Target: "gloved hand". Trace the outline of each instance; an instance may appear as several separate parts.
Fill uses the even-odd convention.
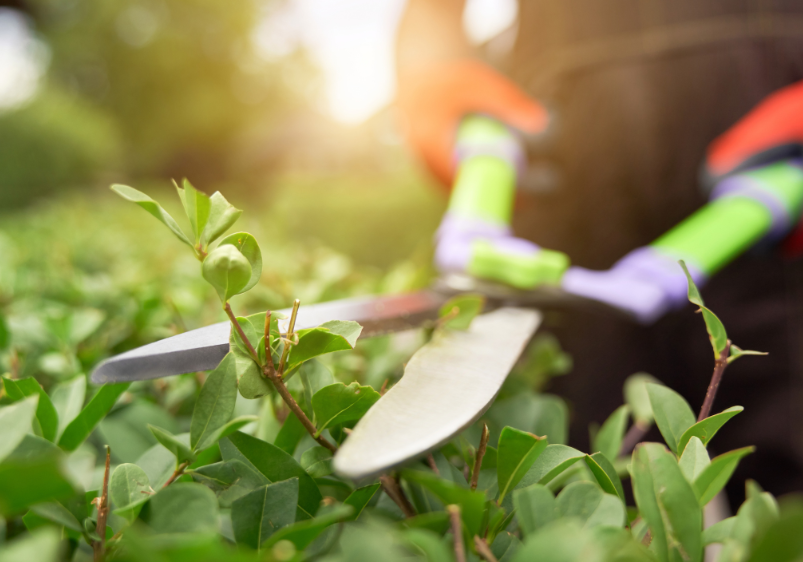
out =
[[[455,174],[454,146],[459,124],[463,118],[470,114],[483,114],[491,116],[524,133],[537,134],[545,131],[548,121],[547,113],[541,105],[528,97],[513,83],[505,77],[481,62],[469,59],[459,59],[432,63],[403,71],[400,76],[397,103],[403,117],[403,126],[407,139],[443,184],[450,185]]]
[[[490,118],[475,116],[464,119],[457,135],[455,158],[459,166],[447,212],[436,235],[435,263],[439,270],[446,273],[457,272],[502,282],[518,288],[529,289],[541,284],[557,284],[569,263],[567,257],[562,253],[541,249],[531,242],[513,237],[510,225],[517,171],[522,168],[524,157],[518,141],[507,127]]]
[[[721,183],[724,178],[737,172],[786,159],[803,157],[803,80],[779,90],[768,96],[732,127],[710,144],[703,172],[703,179],[707,187],[712,188]],[[786,256],[795,257],[803,255],[803,224],[798,224],[789,234],[788,230],[782,233],[788,235],[781,246]]]
[[[709,147],[705,167],[705,180],[710,188],[726,176],[750,168],[789,158],[798,158],[803,156],[803,80],[783,88],[768,96],[731,128],[712,142]]]
[[[666,312],[686,302],[687,281],[677,261],[683,259],[698,286],[729,262],[761,240],[778,241],[799,221],[803,204],[803,170],[798,160],[787,160],[728,176],[717,184],[712,193],[712,201],[648,246],[632,251],[606,271],[592,271],[577,267],[570,268],[563,277],[562,286],[568,292],[604,302],[628,312],[644,323],[652,323]]]
[[[687,280],[676,258],[663,253],[652,247],[647,246],[634,250],[618,261],[611,269],[603,271],[594,271],[579,267],[570,267],[563,277],[562,286],[567,292],[606,303],[630,314],[638,321],[645,324],[651,324],[670,310],[681,306],[687,302]],[[705,282],[705,274],[692,265],[686,264],[695,282],[698,286]]]

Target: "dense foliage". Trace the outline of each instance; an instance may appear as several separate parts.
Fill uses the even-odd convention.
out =
[[[480,421],[438,451],[377,482],[349,483],[331,472],[332,452],[387,385],[399,379],[404,361],[427,340],[427,332],[355,342],[360,326],[337,322],[283,337],[265,313],[305,293],[313,301],[361,292],[412,288],[419,278],[407,264],[384,277],[352,269],[333,253],[283,252],[264,238],[265,254],[250,233],[223,234],[240,214],[218,194],[208,198],[187,184],[179,189],[189,228],[181,228],[163,208],[136,190],[119,186],[114,189],[163,221],[186,246],[185,259],[163,249],[167,231],[146,216],[121,214],[103,218],[72,216],[57,224],[47,215],[2,239],[6,266],[0,268],[3,315],[0,343],[6,368],[0,404],[0,511],[6,522],[0,560],[239,560],[590,560],[701,561],[705,545],[722,544],[719,561],[802,559],[803,502],[791,498],[779,504],[755,483],[747,483],[747,499],[737,514],[703,530],[703,508],[721,491],[750,445],[710,459],[706,446],[741,408],[695,414],[681,396],[643,373],[627,380],[623,403],[596,431],[589,454],[568,446],[568,410],[561,398],[539,392],[546,378],[568,372],[571,362],[548,336],[537,337],[491,408]],[[100,359],[119,351],[222,318],[221,302],[234,325],[230,353],[216,370],[127,385],[88,386],[86,374]],[[701,308],[711,339],[716,377],[744,351],[730,343],[724,328],[690,283],[690,300]],[[136,236],[110,238],[77,225],[126,218]],[[24,244],[34,232],[59,231],[46,239],[57,247],[28,252]],[[655,422],[666,443],[634,443]],[[469,317],[455,318],[447,309],[440,330],[462,329]],[[232,304],[256,314],[237,318]]]

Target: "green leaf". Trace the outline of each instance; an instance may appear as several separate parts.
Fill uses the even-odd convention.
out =
[[[800,531],[803,527],[803,503],[798,499],[789,499],[785,504],[780,517],[769,525],[765,532],[761,534],[748,562],[762,562],[766,561],[779,562],[792,562],[799,561],[803,555],[803,535]]]
[[[303,550],[313,542],[326,528],[335,523],[348,519],[353,513],[354,508],[346,505],[340,505],[325,514],[306,521],[301,521],[286,527],[273,534],[263,546],[269,548],[281,541],[286,540],[292,542],[298,550]]]
[[[220,506],[224,508],[229,508],[234,501],[256,489],[271,483],[267,478],[252,467],[238,460],[230,460],[200,467],[192,471],[192,475],[195,480],[205,485],[218,495]]]
[[[592,450],[596,452],[601,452],[609,459],[616,459],[619,455],[621,449],[630,410],[630,406],[624,405],[616,409],[604,423],[596,435],[592,442]]]
[[[545,485],[578,461],[585,458],[586,454],[566,445],[554,444],[549,444],[522,479],[518,487],[521,488],[537,483]]]
[[[232,525],[237,544],[244,545],[259,550],[262,545],[274,532],[295,522],[296,508],[299,490],[297,477],[287,480],[267,485],[241,497],[232,503],[231,512]]]
[[[337,351],[353,349],[362,330],[362,326],[352,321],[328,321],[316,328],[298,331],[297,334],[299,339],[298,344],[293,346],[290,351],[288,357],[286,372],[292,371],[303,363],[315,357]]]
[[[254,349],[257,349],[260,342],[260,334],[262,327],[258,333],[255,324],[246,317],[235,317],[247,339]],[[241,354],[251,358],[249,350],[245,343],[240,336],[239,332],[232,327],[230,334],[230,349]]]
[[[161,490],[150,499],[147,520],[148,525],[158,534],[183,533],[216,533],[218,526],[218,502],[213,492],[201,484],[186,482],[176,482]]]
[[[529,536],[556,519],[558,515],[555,497],[546,487],[540,484],[534,484],[513,492],[513,502],[520,527],[524,536]]]
[[[511,427],[504,427],[499,438],[497,457],[497,475],[499,491],[499,502],[501,503],[507,493],[513,489],[530,469],[535,461],[548,445],[547,440],[526,432],[520,431]]]
[[[351,505],[354,509],[354,513],[346,520],[351,521],[356,520],[380,488],[380,483],[375,483],[354,490],[344,501],[344,505]]]
[[[174,183],[180,199],[190,223],[195,239],[195,244],[199,243],[201,239],[201,234],[205,228],[210,215],[211,205],[209,197],[205,194],[195,189],[186,178],[183,181],[183,189]]]
[[[704,546],[716,543],[722,543],[730,537],[736,520],[736,516],[732,516],[717,522],[704,530],[702,536],[702,541]]]
[[[206,442],[206,447],[200,446],[198,450],[200,451],[207,447],[209,447],[216,443],[221,439],[241,429],[247,425],[258,421],[259,417],[255,415],[243,415],[230,420],[225,424],[210,435]]]
[[[201,244],[206,247],[218,238],[236,222],[242,213],[242,210],[237,209],[228,202],[223,195],[216,191],[210,198],[210,210],[208,220],[201,236]]]
[[[769,354],[766,352],[762,352],[750,350],[744,350],[733,344],[732,343],[730,350],[730,355],[726,362],[729,364],[743,356],[764,356]]]
[[[702,312],[707,331],[713,348],[715,358],[718,358],[720,354],[725,348],[727,344],[727,334],[723,324],[715,314],[705,306],[701,296],[686,266],[685,262],[681,260],[680,264],[687,278],[688,284],[688,297],[689,301],[698,306]]]
[[[355,381],[348,385],[339,382],[325,387],[316,393],[311,400],[318,426],[316,436],[320,435],[322,431],[328,427],[340,425],[352,421],[359,420],[381,396],[371,386],[361,385]]]
[[[684,475],[690,483],[693,483],[698,476],[702,473],[704,469],[710,465],[710,458],[705,447],[699,438],[695,436],[691,438],[684,449],[679,461],[679,465]]]
[[[233,357],[229,352],[218,366],[208,376],[201,390],[193,410],[190,434],[190,444],[194,451],[203,449],[213,444],[212,438],[216,437],[216,432],[224,426],[230,419],[234,410],[237,394],[237,377],[235,361]]]
[[[404,470],[401,476],[406,480],[419,484],[433,493],[444,505],[455,504],[460,506],[462,519],[471,537],[480,533],[485,511],[486,499],[485,494],[479,491],[474,491],[442,479],[431,473],[418,471]]]
[[[219,442],[223,460],[237,459],[252,467],[263,475],[271,482],[278,482],[295,477],[299,478],[299,507],[307,516],[312,517],[316,512],[322,499],[321,493],[314,481],[292,457],[277,447],[273,445],[242,433],[237,431]]]
[[[236,350],[232,350],[229,354],[233,357],[234,365],[237,377],[238,391],[243,398],[250,399],[254,399],[269,395],[273,390],[273,386],[263,375],[260,369],[250,356]]]
[[[648,523],[652,537],[651,549],[661,562],[679,559],[686,559],[695,562],[700,562],[702,558],[702,544],[701,540],[702,516],[694,491],[679,468],[676,458],[662,444],[652,443],[644,443],[637,446],[633,454],[631,468],[634,494],[640,514]]]
[[[164,210],[160,204],[145,194],[131,187],[119,184],[114,184],[110,188],[125,199],[135,203],[168,227],[177,238],[192,248],[194,248],[193,244],[185,234],[171,215]]]
[[[521,546],[521,541],[514,535],[508,532],[502,532],[496,536],[491,547],[492,552],[496,557],[499,562],[511,562],[515,554]]]
[[[101,387],[89,402],[64,430],[58,442],[59,447],[67,451],[74,451],[87,438],[95,427],[108,413],[120,397],[129,387],[131,383],[107,384]]]
[[[672,389],[661,385],[647,384],[647,389],[656,423],[669,448],[678,455],[683,451],[677,446],[685,431],[695,424],[696,420],[693,412],[684,398]]]
[[[609,527],[622,527],[626,521],[625,507],[618,495],[605,493],[593,483],[580,481],[569,484],[557,497],[556,504],[558,513],[563,517],[575,517],[581,520],[586,528],[591,528],[600,526]]]
[[[55,440],[58,428],[58,415],[52,402],[39,383],[32,377],[16,380],[17,381],[4,377],[2,378],[6,394],[12,402],[17,402],[31,396],[38,395],[39,399],[36,411],[36,417],[42,432],[42,436],[46,439],[51,442]]]
[[[79,376],[66,383],[60,384],[54,387],[52,391],[52,401],[57,412],[59,422],[57,434],[59,438],[66,428],[80,413],[84,403],[86,391],[86,378],[83,376]]]
[[[274,445],[291,455],[293,455],[298,444],[307,433],[306,429],[293,412],[289,412],[281,428],[274,441]]]
[[[624,395],[627,405],[630,406],[635,423],[639,424],[644,427],[649,427],[652,423],[654,418],[647,388],[647,383],[660,384],[658,380],[646,373],[637,373],[627,378],[624,385]]]
[[[228,244],[214,249],[204,260],[202,266],[202,274],[205,280],[214,287],[223,303],[227,302],[232,297],[245,291],[252,274],[251,264],[235,246]]]
[[[32,424],[35,418],[39,397],[36,395],[10,405],[0,408],[0,442],[0,461],[9,456],[17,447],[31,430]]]
[[[691,437],[698,437],[704,446],[706,446],[722,426],[730,419],[744,410],[742,406],[734,406],[719,413],[704,419],[688,428],[681,437],[678,443],[678,452],[681,453],[685,448]]]
[[[116,508],[114,513],[127,519],[129,523],[136,519],[143,504],[147,502],[153,492],[147,474],[135,464],[127,463],[118,466],[112,474],[109,483],[109,494],[112,502]]]
[[[608,458],[603,453],[594,453],[596,454],[586,456],[585,460],[595,479],[602,489],[607,493],[618,496],[622,502],[626,501],[622,484],[615,468]]]
[[[43,502],[66,499],[74,495],[75,491],[62,465],[62,457],[58,454],[47,454],[28,459],[6,459],[0,466],[0,515],[15,515],[31,505]]]
[[[450,299],[439,309],[439,318],[445,319],[443,326],[453,329],[464,330],[468,329],[472,321],[482,310],[485,304],[485,296],[478,294],[461,294]]]
[[[584,531],[579,520],[561,518],[553,522],[526,539],[512,558],[512,562],[586,562],[586,560],[599,560],[605,558],[593,558],[588,556],[588,552],[595,552],[599,550],[594,544],[590,544],[590,534]]]
[[[304,389],[306,404],[308,411],[312,411],[312,398],[319,390],[336,382],[332,373],[328,368],[319,361],[315,360],[311,360],[303,364],[300,369],[300,376]]]
[[[73,531],[81,533],[85,530],[74,514],[61,503],[57,502],[46,502],[31,506],[30,511],[42,518]]]
[[[693,487],[698,499],[700,507],[703,507],[715,497],[724,487],[732,475],[741,459],[755,450],[755,447],[745,447],[722,454],[712,459],[710,463],[694,481]]]
[[[309,449],[302,454],[300,462],[303,469],[314,478],[321,478],[333,473],[332,466],[332,452],[324,447],[317,446]]]
[[[766,535],[767,531],[779,519],[779,507],[774,497],[770,494],[762,491],[760,487],[753,481],[748,481],[746,487],[746,500],[738,510],[730,537],[724,544],[723,551],[736,547],[736,550],[742,553],[748,552],[753,545],[762,537]]]
[[[422,513],[413,517],[402,520],[401,525],[407,528],[426,529],[441,535],[445,533],[450,526],[450,519],[449,514],[444,511],[432,511],[434,512]]]
[[[227,245],[234,246],[247,260],[251,267],[251,275],[247,283],[240,293],[246,292],[256,285],[260,278],[262,273],[262,257],[260,248],[256,240],[251,234],[244,232],[238,232],[228,236],[221,241],[218,248]]]
[[[148,424],[148,428],[158,442],[174,455],[178,464],[185,462],[191,462],[195,460],[195,455],[192,449],[168,431],[158,427]]]
[[[64,559],[59,555],[63,545],[60,534],[57,529],[51,527],[36,530],[35,532],[18,537],[9,543],[4,544],[0,552],[0,562],[20,562],[25,561],[48,562],[56,562]]]
[[[408,529],[402,533],[404,539],[410,543],[414,548],[423,553],[427,562],[451,562],[454,560],[452,552],[439,535],[428,530],[420,529]]]

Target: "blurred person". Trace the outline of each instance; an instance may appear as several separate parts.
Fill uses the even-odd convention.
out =
[[[757,451],[742,461],[728,495],[739,505],[745,476],[776,494],[803,489],[803,267],[793,257],[801,247],[800,217],[803,177],[799,163],[803,138],[803,44],[803,3],[778,0],[763,3],[716,0],[521,1],[515,45],[503,64],[491,67],[468,42],[462,30],[463,0],[410,0],[400,27],[397,50],[400,108],[409,142],[440,181],[453,189],[449,207],[437,234],[435,259],[440,271],[472,274],[526,289],[559,283],[566,291],[603,301],[636,317],[642,324],[584,309],[548,312],[546,324],[575,360],[572,375],[552,380],[550,390],[567,399],[572,410],[570,440],[586,451],[588,423],[601,422],[622,400],[622,382],[632,373],[645,370],[686,397],[695,409],[702,403],[714,363],[701,318],[685,308],[687,282],[677,260],[685,259],[709,306],[721,318],[734,344],[770,353],[768,357],[743,359],[727,368],[712,414],[738,403],[746,408],[712,441],[712,455],[755,443]]]

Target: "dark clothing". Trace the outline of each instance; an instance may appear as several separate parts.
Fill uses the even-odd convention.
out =
[[[558,116],[556,136],[541,156],[556,166],[563,178],[553,191],[523,195],[515,215],[515,231],[548,248],[568,253],[575,265],[604,270],[629,251],[653,241],[708,201],[698,179],[707,145],[771,92],[803,78],[803,1],[599,0],[522,0],[518,38],[508,73],[533,96],[556,110]],[[733,342],[741,347],[771,352],[767,358],[744,357],[727,369],[713,412],[738,404],[746,408],[712,440],[711,450],[718,453],[755,443],[757,452],[743,460],[729,493],[735,502],[741,498],[744,477],[753,478],[775,494],[803,489],[803,272],[801,262],[784,261],[775,250],[748,253],[716,275],[702,291],[707,304],[721,317]],[[551,390],[569,400],[573,412],[571,436],[585,450],[588,423],[602,421],[622,400],[622,381],[635,371],[647,371],[685,396],[696,411],[702,403],[714,360],[702,320],[689,306],[646,328],[588,311],[552,312],[548,325],[575,359],[574,373],[554,381]]]

